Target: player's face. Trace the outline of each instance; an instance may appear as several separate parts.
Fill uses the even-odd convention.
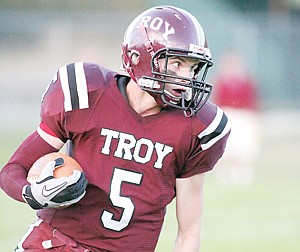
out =
[[[171,57],[168,59],[167,70],[167,74],[174,76],[178,76],[188,78],[193,78],[195,73],[195,71],[199,65],[200,61],[195,59],[183,57]],[[189,100],[192,92],[191,88],[174,84],[166,84],[165,87],[165,91],[166,93],[174,98],[179,100],[183,95],[185,100]],[[172,78],[172,81],[175,81],[184,84],[186,84],[190,82],[179,78],[177,79]],[[165,59],[160,59],[160,71],[162,72],[164,71],[164,67]]]

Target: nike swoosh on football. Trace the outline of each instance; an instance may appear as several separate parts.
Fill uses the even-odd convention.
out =
[[[60,190],[62,188],[68,183],[66,182],[63,183],[49,189],[48,189],[45,184],[42,190],[42,194],[44,197],[48,197]]]

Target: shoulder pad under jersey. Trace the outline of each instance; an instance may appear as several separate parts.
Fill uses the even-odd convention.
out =
[[[231,127],[228,118],[221,108],[212,103],[207,102],[203,108],[196,114],[196,118],[198,118],[203,127],[201,131],[197,131],[200,128],[196,126],[194,129],[200,140],[202,150],[206,150],[230,132]],[[195,125],[200,124],[196,122]]]
[[[92,63],[77,62],[60,67],[52,81],[49,85],[43,96],[42,103],[43,109],[47,111],[51,108],[51,110],[57,110],[51,113],[59,113],[63,111],[66,112],[77,109],[85,109],[93,106],[93,100],[91,97],[91,93],[96,91],[101,93],[108,84],[110,77],[112,77],[116,74],[96,64]]]

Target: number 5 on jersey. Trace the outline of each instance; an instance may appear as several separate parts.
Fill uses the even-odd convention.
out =
[[[128,226],[132,218],[134,211],[135,207],[130,197],[126,197],[121,195],[121,187],[123,182],[132,183],[130,184],[140,185],[142,180],[142,174],[118,168],[115,168],[112,178],[110,195],[109,196],[112,203],[115,207],[123,208],[123,213],[120,220],[113,220],[113,213],[106,210],[104,210],[101,216],[101,220],[104,226],[109,229],[117,231],[120,231]]]

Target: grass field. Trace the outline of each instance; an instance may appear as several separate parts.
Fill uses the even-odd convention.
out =
[[[293,252],[300,251],[300,185],[299,181],[300,175],[300,140],[299,136],[267,138],[263,140],[263,149],[256,167],[256,173],[254,181],[249,185],[228,185],[220,184],[216,179],[213,172],[207,174],[205,193],[205,203],[203,221],[202,252],[283,252]],[[27,225],[34,220],[34,214],[26,205],[16,202],[9,198],[1,190],[0,195],[0,252],[8,252],[13,250],[21,236],[26,230]],[[166,220],[157,250],[159,252],[171,251],[176,232],[174,205],[169,206]],[[4,165],[14,149],[28,132],[21,133],[1,131],[0,136],[0,167]]]

